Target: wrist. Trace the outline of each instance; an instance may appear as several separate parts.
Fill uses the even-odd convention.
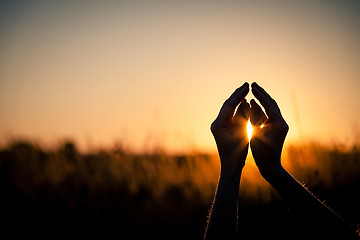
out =
[[[230,184],[235,184],[239,185],[240,180],[243,167],[244,166],[232,167],[225,167],[221,166],[220,173],[220,180],[223,181],[224,181]]]
[[[239,175],[232,175],[226,174],[223,172],[221,172],[218,184],[218,189],[221,188],[223,192],[226,192],[229,196],[234,195],[238,195],[240,183],[241,174]]]
[[[264,178],[266,180],[270,183],[275,179],[283,175],[286,171],[281,164],[281,163],[273,165],[262,167],[261,169],[259,168],[260,173]]]

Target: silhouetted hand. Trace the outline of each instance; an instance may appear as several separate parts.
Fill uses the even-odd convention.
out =
[[[235,90],[235,92],[226,100],[221,109],[218,116],[211,126],[211,130],[215,139],[219,153],[221,164],[221,170],[227,174],[231,174],[233,176],[238,176],[244,166],[246,157],[248,152],[248,139],[246,129],[246,125],[249,118],[250,105],[246,101],[244,98],[249,91],[249,84],[245,82],[242,86]]]
[[[265,178],[282,168],[281,165],[281,155],[283,144],[289,128],[282,116],[279,108],[277,104],[264,89],[254,82],[252,85],[252,93],[259,101],[265,109],[267,116],[265,114],[257,103],[252,99],[250,102],[251,106],[250,111],[250,120],[253,125],[253,135],[250,144],[251,150],[260,172]]]
[[[260,102],[265,109],[266,115],[254,100],[251,100],[251,108],[244,98],[249,90],[249,86],[246,82],[232,94],[222,107],[218,116],[211,126],[212,132],[216,141],[221,161],[221,169],[219,181],[205,236],[205,240],[214,239],[235,239],[237,235],[237,218],[242,217],[237,215],[237,200],[239,193],[239,184],[249,145],[246,130],[247,119],[250,117],[251,122],[254,126],[253,134],[250,145],[255,161],[262,175],[279,193],[291,212],[302,233],[301,239],[311,237],[319,239],[359,239],[356,233],[345,221],[308,191],[281,166],[281,155],[283,144],[289,128],[282,116],[277,104],[264,89],[254,82],[252,86],[252,93]],[[240,231],[238,236],[242,236]]]
[[[221,161],[221,169],[219,181],[210,217],[204,239],[235,239],[237,235],[237,218],[242,216],[237,216],[237,200],[242,169],[244,165],[249,146],[246,130],[247,119],[250,117],[251,122],[254,126],[253,134],[250,145],[255,161],[262,175],[279,193],[285,202],[297,223],[297,228],[302,230],[301,239],[312,237],[316,239],[359,239],[356,233],[345,221],[308,191],[281,166],[281,155],[283,144],[289,128],[282,116],[277,104],[264,89],[254,82],[252,86],[252,93],[260,102],[265,109],[266,115],[254,100],[251,100],[251,108],[244,98],[249,90],[249,86],[246,82],[232,94],[222,107],[217,118],[212,124],[211,129],[216,141]],[[240,231],[238,236],[242,236]]]
[[[265,109],[266,115],[258,104],[253,100],[250,101],[251,105],[250,112],[250,120],[254,126],[253,136],[251,140],[250,145],[255,161],[263,177],[277,190],[288,207],[294,218],[298,224],[298,229],[304,229],[302,239],[310,236],[314,239],[359,239],[355,231],[339,216],[319,200],[305,188],[284,169],[281,164],[281,155],[283,144],[289,128],[282,116],[279,108],[277,104],[264,89],[254,82],[252,85],[252,93],[260,102]]]
[[[236,89],[234,93],[226,100],[221,109],[218,116],[212,124],[211,129],[215,139],[220,157],[221,167],[220,176],[214,201],[205,236],[205,240],[214,239],[235,239],[237,231],[237,203],[239,192],[239,187],[242,170],[248,151],[249,144],[246,130],[246,126],[249,116],[250,106],[244,98],[249,91],[249,83],[244,83],[240,88]]]

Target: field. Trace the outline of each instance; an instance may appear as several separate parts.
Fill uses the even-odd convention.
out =
[[[43,237],[66,236],[109,236],[122,239],[164,238],[171,239],[201,239],[205,231],[207,216],[211,206],[219,174],[219,161],[217,156],[204,153],[196,153],[181,155],[171,155],[161,151],[144,154],[136,154],[117,146],[112,149],[100,150],[87,153],[79,153],[75,144],[71,142],[64,142],[55,149],[45,149],[38,145],[27,141],[16,141],[0,150],[0,207],[3,232],[7,231],[15,235],[23,234]],[[360,196],[358,192],[360,188],[360,146],[345,147],[340,145],[326,146],[316,143],[311,143],[306,145],[287,146],[284,152],[283,164],[288,171],[303,183],[319,198],[355,227],[360,223]],[[240,231],[245,235],[254,239],[271,236],[284,239],[300,230],[293,226],[289,213],[278,194],[262,179],[250,156],[243,172],[240,188],[239,210],[240,214]]]

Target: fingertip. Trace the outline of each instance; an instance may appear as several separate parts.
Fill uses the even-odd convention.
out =
[[[257,96],[255,95],[259,93],[259,91],[256,86],[254,86],[256,87],[252,86],[251,90],[255,97]]]
[[[243,107],[248,108],[249,107],[250,109],[250,105],[245,98],[241,101],[241,102],[239,106],[239,107]]]
[[[242,104],[244,108],[245,111],[248,112],[250,111],[250,104],[245,100]]]
[[[258,105],[254,99],[251,99],[250,101],[251,107],[258,106]]]
[[[246,82],[242,84],[239,88],[240,89],[243,91],[244,90],[250,91],[249,90],[249,84]]]
[[[249,84],[250,83],[245,82],[242,86],[242,88],[246,90],[246,94],[247,93],[250,91]]]
[[[247,119],[249,118],[250,106],[248,102],[247,102],[245,98],[240,104],[237,109],[237,115],[241,116]]]

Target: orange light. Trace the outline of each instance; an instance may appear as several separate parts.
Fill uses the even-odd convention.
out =
[[[250,121],[251,120],[248,120],[247,127],[247,133],[249,141],[250,141],[253,131],[252,125]]]

